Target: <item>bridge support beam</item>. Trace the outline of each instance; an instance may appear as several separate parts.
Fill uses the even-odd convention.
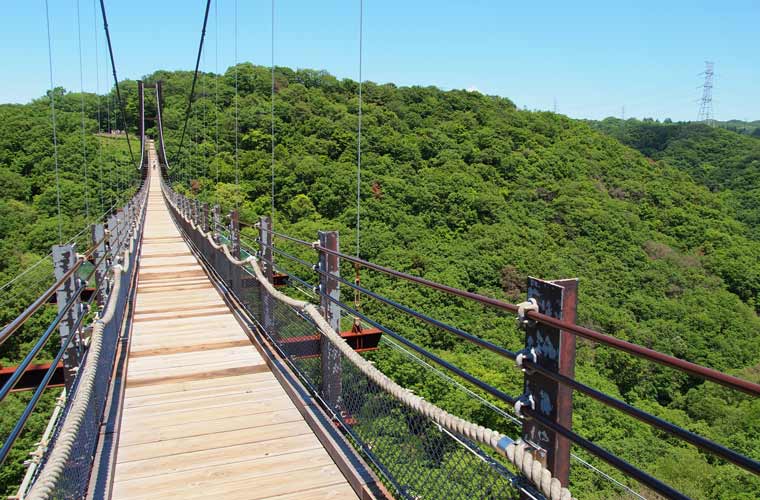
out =
[[[340,289],[338,280],[329,275],[340,276],[340,259],[335,255],[319,252],[320,284],[320,297],[322,312],[324,316],[334,330],[340,332],[341,311],[336,302],[340,300]],[[342,390],[341,381],[341,355],[339,349],[323,336],[320,340],[322,384],[322,397],[333,409],[338,405]],[[318,231],[318,237],[320,246],[339,253],[339,235],[337,231]],[[323,295],[327,295],[335,300],[331,300]]]
[[[70,341],[63,357],[64,373],[64,383],[68,391],[72,389],[80,359],[79,346],[81,340],[77,335],[76,326],[80,315],[83,314],[79,298],[77,298],[72,306],[59,324],[59,332],[62,344],[66,343],[70,337],[74,336]],[[54,245],[52,249],[54,266],[55,279],[60,280],[75,265],[77,257],[74,245]],[[79,284],[78,273],[73,273],[55,293],[59,314],[74,296]]]
[[[525,326],[525,356],[529,358],[535,356],[534,362],[545,369],[573,378],[574,374],[576,343],[574,334],[529,321]],[[572,390],[537,372],[525,372],[524,398],[531,397],[535,410],[547,418],[568,429],[572,429]],[[521,438],[535,447],[534,458],[544,464],[564,486],[568,486],[570,461],[570,441],[531,419],[524,419]],[[576,319],[578,280],[572,279],[545,281],[533,278],[528,278],[528,299],[535,299],[541,313],[560,319],[574,323]]]

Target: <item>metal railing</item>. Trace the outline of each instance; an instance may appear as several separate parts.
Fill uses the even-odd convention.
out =
[[[4,401],[13,390],[45,346],[52,340],[57,329],[61,329],[61,343],[49,367],[37,385],[9,434],[3,437],[3,443],[0,449],[0,467],[5,462],[43,395],[59,364],[63,364],[66,389],[63,411],[53,426],[50,442],[42,444],[35,453],[33,475],[24,480],[24,487],[33,486],[36,476],[44,470],[50,451],[55,447],[61,424],[65,421],[77,392],[80,380],[79,375],[87,365],[97,372],[97,381],[87,404],[87,409],[73,442],[68,444],[71,448],[52,496],[58,498],[83,498],[87,491],[94,452],[98,441],[99,431],[117,343],[124,317],[127,302],[132,293],[132,283],[136,275],[137,247],[141,241],[148,187],[145,183],[121,210],[114,210],[106,222],[92,226],[92,246],[78,255],[74,244],[59,246],[64,252],[53,252],[61,255],[56,263],[58,279],[29,306],[0,331],[0,345],[9,340],[36,314],[44,310],[53,297],[57,295],[58,313],[37,338],[17,367],[0,389],[0,402]],[[97,320],[108,303],[115,308],[115,315],[104,327],[102,347],[96,360],[90,359],[86,325],[92,320]],[[112,266],[119,264],[130,272],[118,274],[121,286],[115,286]],[[95,286],[86,300],[82,300],[82,294],[94,277]],[[92,269],[83,274],[84,263],[92,263]],[[114,290],[119,290],[118,296],[114,296]]]
[[[288,272],[288,278],[323,301],[335,304],[346,314],[361,320],[427,360],[473,385],[498,400],[517,407],[521,418],[534,421],[590,453],[659,494],[669,498],[688,498],[682,493],[568,428],[530,404],[526,394],[512,396],[458,367],[326,292],[322,285],[327,280],[333,280],[357,293],[390,307],[397,311],[510,360],[519,360],[521,368],[531,374],[537,374],[572,391],[576,391],[685,442],[760,476],[760,462],[600,391],[541,363],[535,351],[526,350],[515,352],[399,303],[280,248],[272,242],[275,238],[313,249],[318,256],[328,256],[401,280],[511,313],[523,312],[521,323],[531,329],[539,325],[557,329],[564,334],[582,337],[597,343],[756,397],[760,394],[760,385],[608,335],[532,309],[521,311],[528,303],[519,305],[459,289],[373,263],[331,248],[268,229],[266,225],[240,222],[244,226],[257,227],[260,235],[256,240],[257,248],[242,249],[257,255],[262,266],[277,270],[273,256],[278,255],[304,268],[316,279],[306,280]],[[281,311],[267,312],[258,291],[247,301],[264,328],[298,369],[311,389],[319,394],[322,389],[321,370],[317,361],[318,341],[311,326],[299,328],[292,326],[305,318],[284,320],[286,314],[298,314]],[[232,222],[237,216],[229,217],[231,224],[226,226],[210,221],[207,214],[217,212],[217,222],[219,207],[199,209],[200,204],[167,188],[168,196],[172,197],[178,215],[194,221],[195,226],[211,227],[218,241],[225,240],[241,244],[239,228]],[[242,297],[247,296],[239,276],[230,281],[233,290]],[[188,224],[183,230],[201,248],[205,247],[203,241]],[[200,253],[210,252],[212,267],[226,266],[223,262],[213,262],[213,251],[206,249]],[[228,267],[219,273],[228,277],[233,270]],[[397,478],[392,481],[396,486],[400,485]],[[389,477],[396,477],[388,469]],[[354,396],[346,393],[347,400]]]

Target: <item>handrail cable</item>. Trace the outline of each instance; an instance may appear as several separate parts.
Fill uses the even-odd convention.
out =
[[[760,463],[712,441],[601,392],[573,379],[547,369],[526,359],[526,368],[538,372],[547,377],[582,393],[608,406],[616,409],[630,416],[677,437],[697,447],[727,460],[753,473],[760,475]],[[336,280],[358,292],[369,296],[406,314],[457,336],[504,357],[514,360],[517,357],[515,353],[458,328],[449,325],[369,290],[338,275],[325,271],[279,249],[275,249],[278,253],[312,270],[319,275]]]
[[[529,311],[526,317],[538,322],[588,339],[628,353],[690,374],[754,396],[760,396],[760,385],[749,381],[745,380],[678,358],[589,329],[576,324],[552,317],[539,312]],[[503,301],[472,292],[465,291],[379,265],[336,251],[315,244],[315,249],[376,271],[453,295],[472,300],[483,304],[514,313],[518,311],[518,306]]]
[[[77,259],[76,263],[55,283],[51,286],[18,316],[0,331],[0,346],[43,305],[47,302],[58,289],[64,283],[76,272],[78,271],[84,261],[83,259]]]
[[[737,377],[647,348],[579,325],[545,315],[539,312],[529,311],[526,316],[531,319],[543,324],[560,329],[596,342],[695,376],[754,396],[760,396],[760,385]],[[519,306],[490,297],[456,288],[386,267],[334,250],[277,232],[271,231],[271,234],[340,258],[370,269],[433,289],[516,314]]]
[[[207,0],[205,9],[204,18],[199,45],[196,60],[194,74],[188,99],[188,104],[186,109],[185,118],[180,141],[174,160],[176,163],[181,152],[191,111],[194,94],[203,48],[211,1],[212,0]]]
[[[117,97],[124,125],[124,129],[131,160],[133,164],[135,160],[130,141],[126,116],[126,112],[120,91],[112,46],[105,7],[104,0],[100,0],[101,11],[111,64],[117,95]]]
[[[529,417],[588,451],[617,469],[668,498],[682,500],[689,500],[689,498],[663,482],[595,444],[591,441],[547,418],[539,412],[528,407],[523,407],[522,411]],[[353,308],[323,292],[318,290],[319,295],[334,303],[348,313],[359,318],[434,362],[463,378],[496,398],[508,403],[513,404],[519,400],[485,383],[468,373],[412,342]]]

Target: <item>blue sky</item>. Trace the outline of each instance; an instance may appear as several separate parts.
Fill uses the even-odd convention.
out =
[[[364,0],[364,76],[368,81],[434,85],[444,88],[475,88],[485,93],[507,96],[523,108],[551,110],[556,100],[558,112],[575,117],[598,118],[621,115],[624,106],[626,116],[683,119],[696,119],[704,60],[715,60],[714,112],[717,119],[760,120],[760,0],[704,1],[700,0],[568,1],[523,2],[497,1]],[[157,69],[192,69],[205,5],[204,0],[105,0],[120,78],[138,78]],[[276,0],[275,57],[276,65],[325,69],[340,77],[358,77],[358,0]],[[0,102],[24,102],[43,94],[48,84],[47,49],[43,0],[6,3],[0,46],[3,78],[0,82]],[[55,83],[71,90],[79,90],[76,0],[50,0]],[[268,65],[270,61],[270,0],[238,0],[238,59]],[[218,31],[212,6],[203,68],[214,70],[216,63],[221,70],[234,62],[234,0],[218,0]],[[81,11],[85,90],[96,90],[94,0],[79,0]],[[101,22],[98,18],[101,92],[111,83]]]

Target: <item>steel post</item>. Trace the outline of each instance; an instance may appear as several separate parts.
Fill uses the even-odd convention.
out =
[[[524,355],[530,360],[535,354],[535,363],[546,369],[570,377],[574,377],[575,353],[575,335],[556,328],[529,321],[526,327]],[[567,429],[572,429],[572,390],[537,372],[525,372],[524,396],[530,396],[537,412]],[[543,463],[564,486],[568,486],[570,461],[570,441],[531,419],[527,419],[523,421],[522,438],[535,447],[534,458]],[[567,321],[574,322],[576,318],[578,279],[547,281],[529,278],[528,283],[528,298],[536,300],[540,312],[549,316]]]
[[[229,231],[230,235],[230,250],[232,254],[236,259],[240,259],[240,245],[239,222],[239,216],[237,210],[232,210],[229,215],[230,221]]]
[[[208,203],[203,203],[201,209],[201,228],[205,234],[209,232],[209,207]]]
[[[100,307],[104,307],[109,291],[109,282],[107,278],[107,271],[110,263],[108,258],[103,258],[106,254],[106,247],[105,228],[103,223],[98,223],[91,226],[91,238],[94,246],[94,250],[92,256],[92,260],[95,267],[95,277],[97,293],[97,302]]]
[[[320,280],[320,300],[323,315],[335,331],[340,332],[341,311],[337,303],[340,299],[340,282],[332,276],[340,276],[340,259],[336,255],[320,252],[319,256]],[[341,375],[342,370],[340,351],[325,336],[321,336],[320,342],[322,381],[322,395],[327,403],[336,408],[340,403],[340,398],[342,390]],[[339,235],[337,231],[318,231],[318,237],[320,246],[339,253]],[[333,301],[321,295],[328,295]]]
[[[220,237],[221,217],[221,207],[217,204],[213,206],[212,213],[212,222],[213,238],[216,243],[220,243]]]
[[[73,305],[59,324],[59,331],[62,344],[73,336],[63,356],[64,372],[64,381],[67,391],[71,390],[76,377],[76,374],[80,359],[79,352],[79,339],[77,333],[74,329],[80,314],[82,314],[80,302],[77,296]],[[74,245],[54,245],[52,249],[55,275],[56,280],[60,280],[75,264],[77,258]],[[58,311],[62,311],[73,297],[80,284],[80,279],[75,272],[70,278],[66,280],[58,290],[56,296]]]

